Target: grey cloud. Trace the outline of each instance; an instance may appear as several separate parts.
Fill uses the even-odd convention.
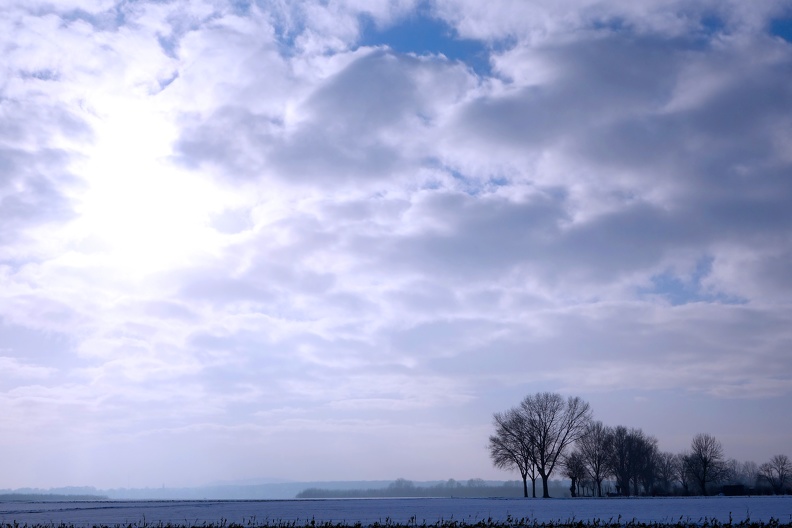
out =
[[[566,218],[566,212],[558,199],[545,195],[520,203],[497,197],[478,198],[465,194],[438,191],[422,202],[415,204],[409,214],[428,223],[438,222],[442,226],[439,231],[430,230],[422,233],[393,238],[384,258],[396,266],[417,267],[438,274],[458,273],[478,275],[485,274],[492,278],[508,271],[510,267],[533,255],[542,259],[542,249],[547,240],[558,233],[559,223]]]
[[[789,270],[789,266],[792,261],[792,248],[786,247],[765,255],[755,261],[755,268],[749,264],[746,267],[748,271],[744,276],[745,281],[752,281],[757,282],[763,297],[772,298],[782,302],[789,298],[789,294],[792,290],[792,275]]]
[[[343,326],[321,314],[334,313],[359,332],[376,319],[380,331],[372,339],[389,341],[406,359],[430,352],[436,342],[460,351],[469,340],[453,341],[457,328],[476,328],[490,335],[464,355],[475,365],[485,364],[486,347],[513,331],[515,350],[534,339],[521,337],[518,323],[491,324],[483,311],[503,315],[504,303],[529,313],[548,303],[534,292],[515,293],[487,287],[500,280],[534,282],[556,291],[561,298],[607,298],[627,277],[635,288],[669,268],[681,254],[687,259],[715,253],[724,242],[758,250],[790,223],[784,207],[788,194],[782,168],[768,169],[755,163],[778,155],[766,132],[773,108],[786,105],[783,85],[758,81],[753,90],[729,83],[696,108],[668,111],[687,61],[708,56],[698,41],[653,37],[592,34],[593,39],[534,49],[559,69],[551,83],[477,98],[459,104],[460,114],[437,131],[439,157],[453,166],[455,141],[477,146],[480,160],[487,157],[486,145],[498,149],[508,143],[513,154],[499,162],[519,167],[522,149],[552,153],[568,162],[564,168],[585,174],[584,192],[589,188],[613,200],[608,209],[576,221],[579,197],[563,178],[554,188],[536,185],[532,199],[510,197],[514,181],[504,181],[503,188],[468,194],[447,188],[425,189],[408,200],[359,203],[332,193],[315,218],[298,217],[276,227],[294,235],[290,247],[259,249],[268,256],[237,279],[217,282],[203,299],[247,300],[268,314],[307,301],[311,308],[299,315],[315,314],[339,332]],[[273,170],[328,189],[318,178],[369,177],[425,164],[411,152],[392,150],[377,139],[382,132],[419,130],[409,118],[421,115],[422,99],[408,78],[419,62],[376,52],[358,60],[322,86],[305,105],[309,118],[288,136],[275,126],[241,128],[246,145],[240,157],[255,155],[250,176]],[[577,321],[570,334],[587,335],[613,350],[618,364],[633,334],[621,336],[622,344],[608,341],[598,332],[617,331],[615,322],[599,328]],[[319,254],[342,254],[349,268],[339,275],[317,276],[304,265]],[[517,363],[543,381],[566,379],[563,373],[526,355]],[[361,280],[384,283],[369,292],[351,288],[344,274],[352,272]],[[547,349],[582,351],[582,343],[540,339]],[[657,357],[672,362],[671,349],[687,347],[681,337],[664,349],[656,348]],[[743,178],[736,167],[753,164],[757,180]],[[757,97],[741,114],[734,106],[751,92]],[[739,64],[746,59],[735,51],[723,64]],[[380,92],[394,104],[386,109],[376,106]],[[227,130],[246,116],[241,110],[228,121]],[[422,126],[433,127],[430,105],[425,112]],[[234,163],[221,148],[216,157],[218,163]],[[743,127],[741,132],[727,130],[719,119]],[[324,342],[328,357],[338,348],[336,343]],[[523,181],[534,175],[512,168]],[[535,175],[544,185],[556,176]],[[370,358],[364,347],[352,355]],[[272,263],[288,262],[289,272]],[[648,343],[638,340],[633,346],[644,349]],[[712,274],[719,274],[717,253]],[[779,286],[786,279],[778,266]],[[401,327],[393,313],[404,314]],[[716,392],[715,376],[707,387]],[[775,79],[774,66],[765,72]],[[638,360],[630,369],[644,368]],[[703,141],[702,152],[692,147]],[[190,288],[202,288],[198,279]]]
[[[690,248],[701,238],[679,219],[650,204],[638,203],[618,211],[600,216],[590,222],[571,228],[552,243],[557,252],[561,272],[555,278],[562,281],[566,270],[573,275],[584,275],[586,280],[605,281],[617,280],[625,274],[652,269],[659,264],[670,251]],[[560,268],[552,268],[555,272]]]
[[[64,370],[72,364],[70,352],[75,348],[74,338],[68,334],[51,332],[45,333],[33,330],[25,326],[12,324],[3,320],[0,324],[0,356],[17,360],[26,364],[43,364],[52,369]],[[7,377],[4,382],[10,384],[15,381]]]
[[[567,281],[617,281],[623,274],[652,268],[661,262],[666,255],[680,245],[688,247],[702,240],[700,234],[688,232],[688,227],[677,218],[650,204],[639,203],[583,223],[569,225],[566,199],[546,194],[521,202],[499,197],[481,197],[437,191],[429,198],[417,204],[408,212],[428,225],[439,224],[442,228],[386,238],[352,237],[350,248],[380,256],[371,265],[376,268],[422,273],[442,281],[472,280],[487,282],[499,279],[518,269],[534,275],[536,279],[559,285]]]
[[[531,50],[553,69],[552,79],[546,83],[519,88],[513,93],[482,98],[469,105],[459,117],[458,126],[476,135],[477,139],[486,143],[507,144],[520,149],[536,149],[553,145],[579,135],[587,136],[593,128],[626,116],[644,115],[657,109],[671,97],[674,86],[674,78],[684,59],[684,42],[678,45],[655,39],[609,35],[565,44],[558,44],[535,48]]]
[[[509,145],[516,156],[525,149],[553,153],[566,162],[565,169],[579,171],[590,181],[575,199],[586,200],[585,189],[610,195],[620,209],[558,234],[542,258],[558,265],[556,258],[565,254],[571,266],[574,259],[596,272],[590,276],[603,278],[597,268],[615,277],[620,271],[634,271],[658,264],[669,250],[697,247],[704,249],[726,242],[758,250],[764,244],[784,244],[783,235],[792,223],[789,203],[792,198],[792,183],[784,176],[791,168],[778,133],[789,127],[782,108],[792,108],[791,90],[785,80],[792,61],[788,51],[762,37],[743,45],[742,41],[724,43],[717,49],[701,49],[695,41],[614,35],[537,48],[533,51],[552,63],[559,73],[546,84],[522,88],[516,93],[477,100],[465,109],[456,128],[471,136],[467,144]],[[681,78],[690,74],[688,59],[701,66],[702,83],[716,75],[721,85],[695,106],[672,111],[667,109],[676,96]],[[774,53],[772,60],[754,61],[755,54]],[[541,181],[546,177],[540,172],[534,176]]]
[[[436,12],[455,27],[463,37],[481,39],[494,42],[506,42],[510,39],[521,40],[551,41],[577,39],[593,30],[633,31],[642,34],[671,38],[683,35],[692,35],[705,39],[719,33],[728,34],[743,31],[753,32],[765,29],[766,22],[774,16],[782,16],[787,11],[783,0],[777,0],[749,6],[738,0],[718,2],[705,1],[687,2],[646,1],[639,4],[615,2],[591,2],[583,4],[541,0],[529,3],[509,3],[508,8],[494,9],[489,5],[478,5],[450,0],[435,0]]]
[[[405,156],[405,148],[416,142],[436,117],[438,103],[448,104],[431,92],[447,88],[446,96],[457,97],[462,90],[456,81],[470,81],[464,69],[440,59],[422,59],[375,50],[356,59],[338,73],[322,83],[300,108],[303,117],[294,129],[286,128],[282,118],[258,114],[239,107],[226,107],[219,110],[208,120],[185,128],[177,145],[180,158],[189,166],[207,162],[217,165],[226,178],[260,178],[268,174],[289,182],[325,186],[360,180],[379,180],[418,169],[424,145],[417,142],[418,156]]]
[[[292,136],[282,149],[275,150],[271,159],[280,177],[298,182],[302,181],[320,185],[335,185],[360,179],[378,179],[407,168],[395,145],[384,144],[374,139],[355,136],[354,142],[336,142],[336,138],[328,131],[305,130]]]
[[[577,134],[569,152],[599,170],[607,183],[607,170],[615,170],[635,188],[660,189],[668,197],[665,206],[693,232],[697,231],[712,243],[728,241],[752,246],[762,238],[773,243],[781,242],[780,236],[792,223],[792,215],[788,206],[792,198],[792,182],[785,176],[792,167],[779,143],[778,131],[783,130],[785,119],[779,109],[792,109],[792,93],[786,84],[784,72],[792,66],[792,55],[781,62],[757,66],[750,64],[752,58],[736,50],[723,68],[748,70],[745,75],[735,75],[731,81],[692,109],[622,118],[587,135]]]
[[[397,290],[385,292],[384,299],[398,313],[409,314],[410,317],[416,317],[420,320],[432,319],[439,313],[454,313],[463,307],[464,301],[460,296],[460,292],[431,278],[426,277],[401,286]]]
[[[376,51],[357,59],[321,87],[307,102],[307,110],[331,132],[337,132],[342,136],[377,133],[384,128],[395,126],[409,118],[413,112],[420,110],[420,95],[410,73],[421,66],[421,60],[404,56],[398,57],[382,51]],[[328,120],[323,119],[332,116],[336,118]]]
[[[746,52],[737,49],[722,59],[721,72],[704,71],[701,75],[701,83],[708,83],[710,76],[727,75],[732,78],[711,95],[692,108],[667,112],[662,105],[671,100],[667,97],[638,115],[626,115],[596,128],[592,133],[578,135],[576,148],[581,149],[587,159],[608,166],[619,166],[637,169],[642,167],[651,174],[657,169],[665,170],[665,176],[687,180],[690,176],[709,177],[708,183],[721,177],[718,171],[732,171],[737,167],[749,169],[770,162],[781,153],[774,142],[786,119],[778,113],[778,109],[792,106],[792,92],[787,85],[785,71],[792,67],[792,57],[783,62],[754,66],[750,54],[770,52],[761,48]],[[680,77],[685,57],[680,55],[674,77]],[[632,65],[624,64],[628,68],[634,68],[640,57],[635,57]],[[735,69],[748,71],[741,75],[733,73]]]
[[[203,164],[218,166],[225,177],[231,180],[238,179],[248,179],[259,175],[267,153],[282,132],[282,122],[281,118],[265,115],[258,115],[240,107],[226,106],[216,110],[206,123],[190,126],[185,129],[175,146],[177,160],[190,168],[196,168]]]
[[[486,384],[494,382],[519,385],[526,382],[547,383],[562,382],[568,390],[610,391],[619,388],[663,390],[680,390],[739,398],[782,394],[789,390],[788,373],[792,365],[786,351],[790,337],[782,330],[789,322],[790,312],[757,308],[698,303],[670,309],[661,305],[626,303],[610,303],[596,307],[588,306],[533,313],[531,319],[536,318],[528,328],[519,319],[503,322],[499,331],[477,345],[459,349],[452,361],[432,360],[431,367],[444,371],[451,369]],[[501,368],[504,364],[511,365],[507,373]]]
[[[222,354],[215,365],[201,373],[199,382],[209,393],[220,391],[230,395],[251,385],[259,388],[251,404],[261,405],[271,399],[281,405],[302,406],[319,404],[332,408],[359,407],[375,409],[379,408],[425,406],[427,398],[435,392],[422,385],[423,374],[405,363],[406,354],[392,343],[378,340],[373,341],[343,337],[344,328],[337,328],[331,337],[320,336],[307,329],[285,336],[268,336],[266,329],[220,332],[203,331],[190,337],[189,347],[200,355]],[[411,355],[420,357],[427,352],[425,343],[420,343]],[[453,382],[434,375],[434,385]]]
[[[0,103],[4,118],[0,127],[0,220],[0,239],[8,244],[24,236],[26,228],[50,222],[63,221],[73,216],[73,206],[67,195],[69,189],[79,185],[78,179],[67,168],[75,156],[67,151],[50,145],[49,134],[61,134],[67,137],[89,137],[88,127],[70,113],[53,107],[19,101],[5,100]]]
[[[443,310],[444,318],[429,317],[422,321],[402,327],[398,325],[388,328],[382,337],[389,346],[400,351],[406,357],[412,358],[417,365],[434,365],[434,372],[447,376],[457,373],[472,374],[462,363],[454,364],[456,359],[473,351],[480,361],[485,363],[491,360],[486,354],[482,355],[482,348],[491,345],[497,335],[510,325],[502,321],[491,320],[480,314],[467,317],[463,315],[449,316],[449,310]]]

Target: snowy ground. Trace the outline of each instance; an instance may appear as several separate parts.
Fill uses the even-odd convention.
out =
[[[307,522],[311,520],[365,524],[389,521],[406,524],[414,517],[417,523],[433,524],[441,520],[453,520],[471,522],[488,519],[503,520],[508,517],[534,519],[540,522],[595,519],[648,522],[675,522],[681,519],[695,522],[703,518],[728,521],[731,516],[735,522],[744,520],[767,521],[773,518],[785,523],[792,523],[792,497],[699,497],[695,498],[587,499],[354,499],[252,501],[113,501],[91,502],[0,502],[0,523],[55,524],[64,523],[84,526],[125,524],[143,522],[149,523],[206,524],[228,522],[264,524],[285,521]]]

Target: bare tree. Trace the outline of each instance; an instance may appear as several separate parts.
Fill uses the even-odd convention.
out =
[[[708,434],[697,434],[693,439],[691,445],[691,452],[687,454],[685,458],[687,471],[693,479],[699,486],[703,495],[707,495],[707,484],[718,481],[724,473],[724,458],[722,445],[716,438]]]
[[[633,478],[633,482],[636,496],[639,494],[639,485],[643,488],[644,494],[649,495],[654,494],[655,483],[657,475],[658,442],[655,437],[643,435],[642,431],[636,439],[633,447],[634,451],[634,457],[635,472]]]
[[[630,492],[629,486],[631,473],[629,456],[630,454],[630,432],[625,426],[617,426],[612,430],[607,461],[608,469],[616,481],[616,492],[621,495],[628,496]]]
[[[657,457],[656,466],[658,483],[663,494],[668,495],[672,493],[673,487],[673,483],[678,477],[680,471],[678,467],[679,463],[679,459],[675,454],[668,452],[658,452]]]
[[[489,437],[489,446],[490,456],[495,467],[502,469],[517,469],[522,477],[524,497],[528,497],[527,480],[529,474],[533,474],[533,494],[535,498],[535,473],[532,450],[532,446],[529,440],[528,425],[527,419],[519,408],[514,408],[502,413],[494,413],[493,420],[496,429],[495,434]]]
[[[749,488],[757,485],[759,468],[755,462],[749,461],[741,462],[735,459],[729,459],[724,465],[725,469],[722,481],[733,485],[740,485]]]
[[[657,451],[657,441],[652,437],[646,436],[641,429],[628,429],[623,426],[617,426],[612,432],[607,462],[608,470],[616,478],[617,492],[623,496],[640,495],[642,485],[646,493],[650,493],[655,474],[654,457]]]
[[[607,459],[610,448],[612,429],[605,427],[601,421],[592,421],[586,428],[583,434],[577,442],[578,449],[589,474],[596,487],[596,493],[598,497],[602,497],[602,482],[606,477],[608,473],[607,464]]]
[[[739,462],[735,459],[728,459],[724,464],[724,470],[722,480],[725,483],[733,484],[737,484],[739,469]]]
[[[536,498],[536,482],[539,476],[536,466],[532,458],[532,463],[530,464],[528,473],[528,477],[531,481],[532,491],[532,498]]]
[[[760,478],[768,482],[776,495],[783,493],[785,488],[792,480],[792,461],[785,455],[776,455],[768,462],[761,465],[758,472]]]
[[[543,491],[543,498],[549,498],[548,480],[566,447],[575,442],[581,437],[591,419],[590,405],[578,397],[570,397],[565,401],[560,394],[545,392],[526,397],[521,403],[520,408],[528,423],[528,438],[532,448],[533,462],[542,479]]]
[[[572,497],[576,497],[580,495],[580,489],[581,485],[588,475],[588,472],[582,456],[579,451],[575,451],[564,457],[563,464],[564,475],[571,479],[570,493]]]
[[[685,453],[674,454],[676,460],[675,467],[677,471],[676,477],[682,487],[683,493],[685,495],[690,495],[690,482],[691,476],[688,469],[687,460],[688,455]]]
[[[739,469],[737,478],[738,482],[748,487],[752,487],[755,486],[759,477],[759,467],[754,461],[745,461],[739,464]]]

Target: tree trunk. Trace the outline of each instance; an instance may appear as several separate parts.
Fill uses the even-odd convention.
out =
[[[536,477],[535,477],[533,478],[532,479],[532,498],[536,498]]]
[[[602,481],[600,480],[599,479],[596,483],[597,487],[597,496],[601,498],[602,496],[602,489],[601,485]]]
[[[543,498],[550,498],[548,486],[548,476],[544,475],[541,475],[543,488]]]
[[[706,487],[707,481],[707,470],[706,465],[702,468],[700,476],[698,478],[702,493],[703,496],[707,496],[707,491]]]
[[[527,476],[523,476],[522,478],[523,482],[524,496],[524,498],[528,498],[527,478]]]

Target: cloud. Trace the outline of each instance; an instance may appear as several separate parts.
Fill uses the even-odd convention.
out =
[[[30,365],[24,363],[15,358],[9,357],[0,357],[0,362],[4,371],[8,374],[9,378],[24,378],[29,379],[48,378],[53,372],[52,368]]]
[[[245,108],[238,106],[220,108],[211,118],[184,131],[178,147],[183,160],[188,163],[208,162],[221,167],[225,178],[278,178],[292,183],[305,181],[313,185],[338,185],[342,180],[353,181],[387,178],[417,170],[422,157],[428,155],[419,140],[429,135],[434,121],[441,119],[448,106],[464,95],[464,87],[475,86],[475,81],[463,68],[440,59],[399,56],[380,50],[360,50],[350,53],[346,64],[319,83],[300,101],[289,98],[284,102],[290,114],[277,113],[268,115],[251,111],[263,95],[257,91],[244,99]]]
[[[26,77],[24,72],[9,72],[9,91],[19,90],[23,94],[7,98],[2,103],[3,122],[0,126],[0,165],[3,175],[0,179],[0,239],[5,250],[0,250],[5,258],[10,260],[29,256],[22,253],[34,230],[50,223],[66,221],[75,215],[70,193],[80,183],[69,167],[75,156],[60,144],[63,138],[89,135],[88,128],[80,118],[68,110],[49,104],[36,94],[39,85],[56,82],[34,76]]]

